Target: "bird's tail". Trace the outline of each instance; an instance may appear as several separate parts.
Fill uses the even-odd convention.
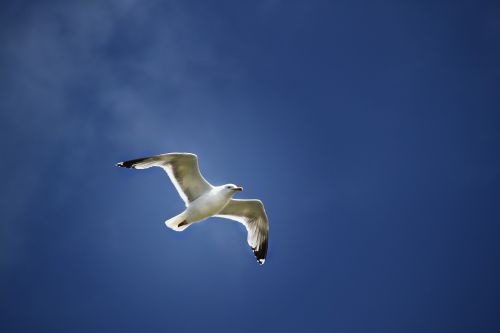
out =
[[[186,221],[186,212],[184,212],[166,221],[165,222],[166,226],[175,231],[179,232],[184,230],[191,224]]]

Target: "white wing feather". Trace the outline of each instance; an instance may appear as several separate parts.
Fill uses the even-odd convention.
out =
[[[153,167],[161,167],[168,175],[173,184],[186,205],[198,198],[204,193],[212,189],[212,185],[202,176],[199,169],[197,155],[189,153],[169,153],[160,155],[137,159],[118,163],[117,166],[129,168],[142,169]]]
[[[225,207],[224,209],[215,216],[234,220],[243,224],[247,230],[247,241],[258,261],[261,265],[264,264],[267,255],[269,227],[268,220],[262,201],[254,199],[248,200],[232,199]]]

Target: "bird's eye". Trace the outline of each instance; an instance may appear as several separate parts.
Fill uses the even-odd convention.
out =
[[[232,187],[230,186],[225,187],[228,189],[229,189]]]

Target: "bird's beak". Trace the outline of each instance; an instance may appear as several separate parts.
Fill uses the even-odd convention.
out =
[[[237,191],[243,191],[243,188],[241,187],[236,187],[232,190]]]

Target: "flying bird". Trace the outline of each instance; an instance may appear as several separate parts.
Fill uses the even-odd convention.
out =
[[[117,163],[116,166],[125,168],[144,169],[152,167],[160,167],[166,172],[187,207],[183,212],[165,222],[167,227],[180,232],[195,223],[203,221],[212,216],[224,218],[240,222],[247,228],[247,241],[260,265],[264,264],[267,255],[268,243],[268,220],[262,201],[255,199],[232,199],[236,192],[243,191],[242,187],[231,184],[216,186],[211,185],[200,173],[197,155],[190,153],[169,153]]]

